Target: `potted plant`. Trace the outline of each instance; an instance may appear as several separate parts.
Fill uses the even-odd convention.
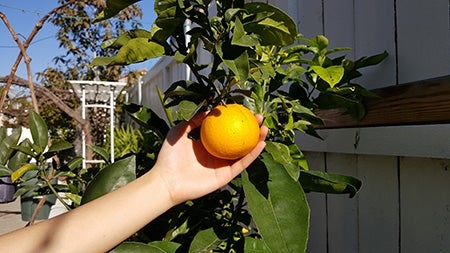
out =
[[[28,221],[32,224],[36,219],[47,219],[51,207],[57,198],[65,205],[67,209],[71,208],[60,195],[59,192],[69,192],[74,189],[68,185],[57,185],[56,182],[59,177],[77,178],[77,174],[75,170],[81,162],[81,158],[75,158],[65,164],[59,164],[56,156],[60,152],[72,148],[72,144],[62,140],[50,142],[47,125],[39,114],[31,111],[29,117],[29,124],[31,135],[31,140],[27,138],[18,144],[13,143],[8,147],[9,155],[4,157],[5,161],[5,165],[2,169],[4,176],[8,175],[17,189],[15,197],[21,196],[22,220]]]
[[[13,155],[13,151],[12,147],[17,144],[21,135],[21,128],[18,128],[18,131],[13,132],[11,135],[7,136],[7,129],[1,126],[0,131],[0,203],[5,203],[13,201],[16,199],[15,194],[16,190],[16,186],[12,182],[10,176],[10,172],[6,165],[8,161]],[[12,162],[9,166],[16,166]]]

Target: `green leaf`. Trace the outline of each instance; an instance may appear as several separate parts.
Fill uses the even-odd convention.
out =
[[[159,57],[164,55],[165,51],[165,47],[153,41],[149,41],[148,38],[135,38],[130,40],[123,46],[122,46],[115,57],[98,57],[94,59],[90,64],[94,66],[109,65],[128,65],[134,63],[141,62],[153,58]]]
[[[136,38],[145,38],[150,39],[152,36],[151,32],[143,29],[135,29],[127,31],[125,33],[121,34],[118,38],[110,39],[105,41],[101,44],[102,48],[113,48],[120,49],[121,47],[126,45],[131,39]]]
[[[14,184],[18,179],[19,179],[26,173],[29,171],[34,170],[38,170],[38,166],[37,168],[36,164],[31,163],[28,163],[26,164],[25,164],[21,167],[14,171],[11,175],[11,179]]]
[[[32,110],[30,113],[29,120],[29,124],[33,142],[39,149],[40,150],[35,150],[39,153],[43,152],[47,146],[48,144],[48,128],[45,122],[41,116]]]
[[[179,103],[179,106],[177,112],[176,110],[177,118],[180,119],[188,121],[202,108],[202,105],[199,106],[195,103],[190,101],[184,100]]]
[[[226,59],[222,58],[226,66],[232,70],[234,74],[238,77],[238,81],[240,82],[244,82],[247,80],[249,73],[249,61],[248,56],[246,51],[243,52],[243,53],[236,58],[232,59]]]
[[[355,120],[360,120],[364,117],[366,113],[366,109],[362,101],[344,96],[332,91],[330,92],[322,93],[317,97],[315,101],[320,109],[338,109],[336,108],[344,109],[344,113],[350,114]]]
[[[349,197],[354,197],[358,192],[362,186],[362,182],[358,179],[354,177],[345,175],[329,173],[325,172],[309,170],[310,171],[302,171],[300,177],[300,182],[304,190],[308,192],[318,192],[338,194],[349,194]]]
[[[130,5],[140,1],[141,0],[107,0],[106,3],[106,9],[100,12],[98,16],[94,19],[94,22],[96,22],[104,20],[112,17],[119,13],[122,10]]]
[[[252,3],[247,3],[243,6],[250,14],[254,14],[256,17],[254,20],[244,24],[244,29],[248,34],[253,33],[259,36],[261,45],[278,46],[286,46],[292,44],[297,37],[298,31],[295,21],[287,14],[278,8],[274,6],[260,2],[254,2]]]
[[[344,67],[334,65],[329,67],[325,68],[321,66],[311,66],[311,69],[322,79],[330,85],[330,87],[334,87],[341,80],[344,75]]]
[[[295,160],[291,157],[290,150],[288,146],[284,144],[270,141],[266,141],[266,151],[271,155],[274,160],[284,167],[289,174],[293,180],[297,181],[299,177],[300,173],[300,170],[298,165]]]
[[[388,57],[388,55],[389,55],[387,51],[383,51],[385,52],[367,57],[363,57],[355,61],[355,68],[357,69],[365,67],[370,66],[376,65],[383,61],[384,59]]]
[[[115,248],[112,250],[108,252],[113,253],[175,253],[175,251],[170,251],[147,244],[139,242],[123,242]]]
[[[235,21],[235,26],[231,43],[232,45],[236,45],[246,47],[251,47],[259,44],[259,43],[258,39],[250,35],[247,35],[241,22],[238,18]]]
[[[261,163],[253,163],[247,170],[243,172],[243,183],[245,194],[247,198],[249,209],[259,232],[270,250],[278,253],[305,252],[309,230],[309,209],[305,194],[299,183],[293,180],[283,167],[278,162],[274,161],[271,155],[267,153],[261,154],[264,167],[260,167]],[[269,177],[266,183],[268,190],[268,195],[264,196],[251,181],[251,175],[260,171],[264,170],[265,167],[269,173]]]
[[[180,246],[180,244],[175,242],[169,241],[153,241],[148,244],[148,245],[162,250],[165,252],[169,253],[173,253],[177,252],[177,251]]]
[[[157,133],[160,138],[164,139],[170,129],[167,123],[161,118],[151,109],[142,105],[132,104],[126,104],[123,106],[125,111],[140,125]]]
[[[0,165],[0,177],[10,177],[13,172],[12,170],[7,167],[3,165]]]
[[[110,154],[108,150],[102,147],[98,146],[90,146],[91,149],[96,153],[101,156],[102,159],[107,162],[110,162]]]
[[[48,151],[43,154],[45,156],[43,157],[49,158],[61,151],[67,150],[73,148],[73,145],[70,143],[64,140],[59,140],[55,142],[49,147]]]
[[[210,229],[203,230],[197,233],[192,242],[188,251],[193,253],[196,252],[213,252],[222,241],[217,236],[212,228],[208,228]]]
[[[65,164],[59,169],[62,171],[72,171],[80,166],[83,160],[83,158],[81,157],[76,157],[72,159],[67,163]]]
[[[134,180],[136,178],[135,167],[135,157],[131,156],[126,158],[109,165],[100,171],[95,177],[88,185],[84,194],[82,198],[81,204],[84,204],[99,197],[123,186]]]
[[[245,253],[266,253],[271,252],[264,241],[261,239],[259,239],[251,237],[245,237],[245,241],[244,250]]]
[[[12,147],[16,146],[20,138],[21,134],[21,128],[18,129],[20,130],[10,135],[5,137],[1,140],[0,147],[0,163],[1,165],[5,165],[11,157],[12,156],[14,151]]]
[[[26,147],[25,145],[15,146],[14,149],[23,153],[32,157],[34,157],[36,155],[33,151],[33,145],[27,138],[28,142],[28,144]]]
[[[8,163],[8,167],[12,170],[14,171],[20,167],[24,164],[29,160],[29,154],[30,156],[34,155],[33,151],[31,149],[31,143],[29,139],[25,139],[25,140],[21,142],[18,146],[12,148],[16,151],[13,156],[9,159]]]

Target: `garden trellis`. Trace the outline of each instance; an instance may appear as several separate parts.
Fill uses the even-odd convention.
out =
[[[110,156],[111,162],[114,162],[114,119],[115,99],[119,96],[122,91],[122,88],[126,86],[125,82],[94,81],[86,81],[70,80],[73,90],[81,100],[81,108],[82,118],[86,119],[88,115],[87,109],[92,108],[104,108],[109,114],[110,123],[109,128],[111,141],[110,150]],[[86,145],[85,132],[82,130],[82,146],[83,168],[86,168],[86,164],[91,163],[97,163],[100,161],[94,160],[86,160]]]

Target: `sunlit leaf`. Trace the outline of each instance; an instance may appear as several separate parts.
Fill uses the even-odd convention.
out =
[[[246,3],[244,8],[250,13],[256,15],[256,21],[247,23],[244,24],[244,28],[247,33],[253,33],[259,35],[261,45],[273,45],[284,46],[292,44],[297,36],[298,32],[296,24],[291,17],[281,10],[274,6],[260,2],[253,2],[251,3]]]
[[[212,228],[204,230],[203,230],[197,233],[193,240],[189,249],[189,252],[212,252],[222,241],[217,236]]]
[[[156,58],[164,55],[165,51],[165,47],[153,41],[149,41],[148,38],[135,38],[129,40],[125,45],[120,48],[116,56],[112,57],[98,57],[94,59],[90,64],[94,66],[107,65],[126,65],[141,62],[152,58]]]
[[[349,194],[349,197],[354,197],[358,192],[362,186],[362,182],[358,179],[354,177],[345,175],[310,170],[308,171],[302,171],[300,177],[300,182],[304,189],[308,192],[312,191],[315,192],[331,193],[336,194]]]
[[[249,176],[251,172],[244,171],[243,176],[243,183],[245,194],[247,198],[249,209],[259,232],[265,241],[268,248],[273,252],[282,253],[301,252],[305,252],[309,229],[309,209],[306,197],[299,183],[293,180],[283,167],[277,162],[273,160],[272,156],[267,153],[262,153],[262,160],[269,173],[269,178],[266,183],[269,191],[267,198],[260,192],[250,180]],[[251,166],[246,170],[261,170],[262,168],[258,166]]]
[[[94,22],[96,22],[110,18],[114,16],[120,12],[123,9],[130,5],[140,1],[141,0],[107,0],[106,3],[106,9],[99,13],[99,15],[95,18]]]
[[[120,244],[109,252],[112,253],[131,253],[129,252],[136,253],[174,253],[176,252],[170,249],[168,250],[148,244],[140,242],[135,242],[127,241]]]
[[[32,137],[34,146],[35,144],[38,149],[36,151],[40,153],[44,151],[45,147],[47,147],[48,143],[48,128],[45,122],[41,116],[35,112],[31,110],[29,118],[30,130]]]
[[[280,143],[268,141],[266,141],[266,148],[267,152],[271,154],[272,158],[277,162],[284,167],[294,181],[298,180],[300,174],[300,170],[298,165],[291,156],[289,148],[287,145]]]
[[[322,79],[327,82],[330,86],[330,87],[334,87],[341,80],[344,75],[344,68],[341,66],[339,66],[334,65],[329,67],[325,68],[321,66],[311,66],[311,69]]]
[[[12,147],[16,146],[20,138],[21,134],[21,128],[18,128],[20,129],[16,132],[8,136],[6,136],[1,140],[0,147],[0,163],[1,165],[5,165],[10,158],[14,151]]]

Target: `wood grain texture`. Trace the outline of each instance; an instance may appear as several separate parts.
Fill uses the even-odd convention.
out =
[[[375,99],[372,99],[367,102],[367,115],[362,121],[356,121],[347,115],[343,115],[341,111],[337,110],[324,110],[315,112],[324,120],[326,126],[318,128],[362,127],[377,126],[416,125],[431,124],[450,123],[450,76],[446,76],[439,78],[433,79],[401,85],[392,86],[384,88],[373,90],[379,97]]]

